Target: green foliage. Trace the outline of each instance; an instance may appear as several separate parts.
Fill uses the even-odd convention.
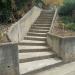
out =
[[[11,1],[9,0],[0,0],[0,20],[1,22],[5,22],[8,21],[9,18],[11,14]]]
[[[25,7],[25,4],[29,1],[31,0],[19,0],[19,2],[16,2],[17,9],[20,10],[24,5]]]
[[[61,21],[62,19],[63,23],[66,23],[64,24],[75,22],[74,18],[73,18],[70,16],[61,16]]]
[[[64,0],[64,4],[60,7],[58,13],[60,17],[62,22],[64,23],[64,27],[71,30],[75,31],[75,17],[72,17],[72,10],[75,10],[75,0]]]
[[[59,14],[60,16],[64,16],[71,15],[72,14],[72,10],[75,9],[75,0],[64,0],[64,4],[59,8]]]
[[[70,30],[71,30],[75,31],[75,23],[66,23],[68,24],[64,24],[64,27]]]

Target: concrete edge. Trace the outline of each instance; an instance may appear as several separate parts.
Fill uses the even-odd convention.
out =
[[[8,42],[6,43],[0,43],[0,46],[9,45],[18,45],[18,43],[16,42]]]
[[[48,32],[47,34],[58,38],[63,39],[71,39],[75,38],[75,36],[62,36],[58,35]]]

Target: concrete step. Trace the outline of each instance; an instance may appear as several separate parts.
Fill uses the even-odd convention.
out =
[[[37,21],[48,21],[52,20],[52,18],[48,19],[39,19],[41,18],[37,19]]]
[[[46,41],[42,41],[32,40],[23,40],[18,44],[21,45],[26,45],[24,46],[28,45],[32,46],[39,45],[43,46],[46,45]]]
[[[46,46],[30,46],[18,45],[18,49],[20,53],[27,52],[38,52],[47,51],[51,50]]]
[[[32,26],[31,29],[37,29],[48,30],[51,28],[49,27],[44,27]]]
[[[30,36],[37,36],[46,37],[47,35],[47,33],[38,33],[32,32],[28,32],[27,35]]]
[[[53,14],[54,13],[50,14],[52,13],[47,14],[45,13],[41,13],[40,16],[52,16]]]
[[[60,64],[62,65],[51,69],[45,70],[44,71],[32,74],[27,74],[30,75],[75,75],[75,62],[71,62],[66,64]]]
[[[38,33],[36,32],[41,33],[46,33],[50,30],[46,30],[34,29],[30,29],[29,32],[34,32]]]
[[[19,53],[19,57],[20,63],[29,62],[39,60],[51,58],[56,56],[54,54],[53,52],[46,52],[42,51],[44,52],[31,52],[23,53]]]
[[[39,37],[35,36],[25,36],[24,39],[27,40],[33,40],[44,41],[46,40],[46,37],[41,37],[37,36]]]
[[[39,19],[50,19],[54,17],[52,16],[40,16],[36,19],[38,20]]]
[[[49,24],[53,21],[51,20],[49,21],[37,21],[34,23],[39,24]]]
[[[21,63],[19,64],[20,72],[21,75],[26,75],[31,72],[43,69],[44,68],[49,66],[49,67],[58,63],[59,63],[63,62],[59,59],[55,58],[48,58],[50,59],[46,59],[34,61],[25,63]]]
[[[40,25],[36,24],[31,26],[32,27],[41,27],[39,28],[44,27],[45,28],[46,27],[50,28],[50,24],[48,25]]]
[[[47,27],[50,27],[50,24],[33,24],[33,25],[38,26],[42,27],[41,26],[45,27],[49,26]]]

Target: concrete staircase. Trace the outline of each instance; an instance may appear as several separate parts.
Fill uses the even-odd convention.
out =
[[[42,11],[42,12],[36,21],[31,27],[27,35],[26,37],[25,35],[23,42],[22,40],[18,46],[19,50],[19,58],[20,62],[19,60],[20,64],[19,62],[20,74],[23,75],[36,75],[39,71],[41,74],[39,75],[42,75],[41,71],[42,72],[45,70],[50,70],[50,69],[59,65],[62,63],[62,60],[57,57],[55,53],[51,51],[51,49],[47,46],[46,39],[47,33],[49,30],[52,20],[54,13],[55,12]]]

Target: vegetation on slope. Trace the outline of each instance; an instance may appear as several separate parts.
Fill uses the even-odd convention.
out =
[[[64,27],[68,29],[73,30],[75,31],[75,0],[65,0],[63,5],[59,8],[59,12],[58,13],[60,17],[62,22],[64,23]]]

